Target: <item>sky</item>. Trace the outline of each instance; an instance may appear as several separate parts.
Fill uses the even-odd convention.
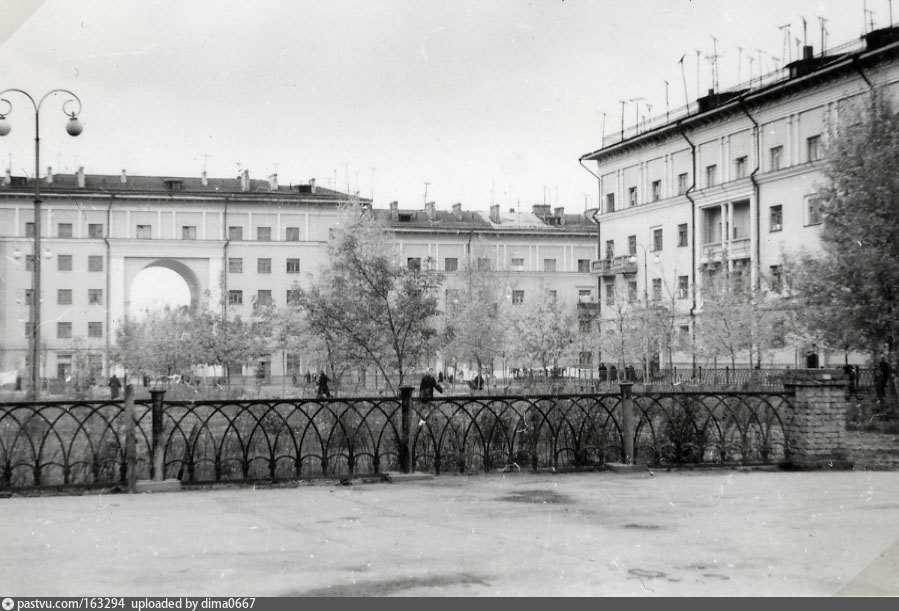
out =
[[[807,20],[807,42],[820,50],[820,17],[826,18],[828,46],[858,38],[863,31],[865,5],[876,28],[889,25],[890,0],[643,0],[639,2],[550,0],[364,1],[132,1],[0,0],[0,89],[19,87],[37,95],[56,87],[70,88],[82,99],[84,132],[78,139],[65,135],[61,98],[49,98],[41,110],[42,170],[70,172],[83,165],[88,173],[198,176],[205,166],[210,176],[236,177],[240,168],[261,179],[277,171],[281,185],[317,179],[319,185],[358,192],[382,208],[394,199],[407,208],[423,207],[425,196],[443,210],[460,201],[465,209],[487,210],[492,202],[523,207],[545,202],[575,212],[596,205],[596,181],[577,163],[580,155],[599,148],[601,135],[620,128],[622,99],[645,98],[640,113],[664,111],[666,79],[671,108],[684,104],[685,94],[679,59],[685,55],[687,98],[696,99],[696,50],[710,56],[717,37],[719,83],[723,89],[747,78],[752,55],[757,75],[759,48],[766,72],[784,55],[782,24],[792,24],[792,36],[802,38],[802,16]],[[18,175],[33,175],[32,115],[24,99],[10,95],[12,132],[0,141],[0,165]],[[710,66],[706,59],[700,60],[700,92],[710,87]],[[627,106],[626,123],[633,123],[634,103]]]

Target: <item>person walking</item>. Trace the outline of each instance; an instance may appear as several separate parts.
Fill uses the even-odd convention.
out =
[[[438,392],[443,393],[443,388],[434,377],[433,372],[433,368],[428,368],[427,372],[424,375],[421,380],[419,392],[420,399],[423,401],[427,401],[432,400],[435,388]]]
[[[317,392],[316,394],[317,398],[330,398],[331,394],[328,385],[329,379],[323,370],[317,377]]]
[[[115,400],[118,398],[121,387],[121,383],[115,374],[113,374],[108,381],[108,385],[110,389],[110,394],[111,400]]]

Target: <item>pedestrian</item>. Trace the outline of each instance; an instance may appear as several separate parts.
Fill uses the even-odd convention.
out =
[[[307,385],[311,383],[312,378],[312,374],[307,370],[305,374],[305,382]]]
[[[600,362],[598,369],[600,382],[605,382],[607,378],[608,372],[604,362]]]
[[[422,377],[419,390],[420,392],[419,396],[422,401],[430,401],[433,397],[433,393],[435,389],[442,394],[444,389],[434,377],[433,372],[433,368],[428,368],[428,369],[424,376]]]
[[[889,364],[885,358],[882,356],[875,374],[876,380],[876,390],[878,399],[882,400],[885,398],[887,390],[889,386],[890,376],[891,373]]]
[[[122,384],[114,373],[109,379],[108,384],[110,391],[111,400],[115,400],[118,398],[120,389]]]
[[[442,370],[438,372],[438,383],[443,383],[445,379],[443,371]]]
[[[318,374],[317,379],[317,398],[330,398],[331,396],[330,391],[328,385],[329,379],[327,375],[323,371]]]

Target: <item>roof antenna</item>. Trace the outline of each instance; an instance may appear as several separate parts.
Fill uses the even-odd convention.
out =
[[[670,122],[669,121],[669,81],[665,80],[665,96],[666,118],[666,123]]]
[[[821,38],[821,54],[822,58],[825,54],[827,29],[826,31],[826,23],[828,19],[818,16],[819,24],[820,22]]]
[[[803,25],[803,46],[807,46],[807,23],[805,18],[801,16],[801,18]]]
[[[678,62],[681,67],[682,77],[684,89],[685,101],[685,105],[689,115],[689,99],[688,94],[684,63],[685,55],[684,53]]]
[[[624,100],[619,100],[619,102],[622,106],[621,111],[621,140],[624,140],[624,116],[625,106],[627,102]]]
[[[783,32],[784,36],[783,41],[783,47],[782,51],[784,59],[788,58],[788,63],[792,63],[792,47],[790,43],[791,37],[791,25],[790,23],[779,26],[779,29]]]
[[[737,46],[738,52],[738,77],[737,81],[738,83],[742,83],[741,76],[742,54],[743,49],[741,46]]]

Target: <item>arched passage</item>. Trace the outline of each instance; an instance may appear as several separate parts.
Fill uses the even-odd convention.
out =
[[[145,264],[133,278],[129,291],[128,308],[130,315],[139,318],[147,311],[157,310],[166,306],[177,307],[189,305],[192,310],[198,309],[202,289],[196,274],[190,267],[176,260],[168,259],[158,259]]]

